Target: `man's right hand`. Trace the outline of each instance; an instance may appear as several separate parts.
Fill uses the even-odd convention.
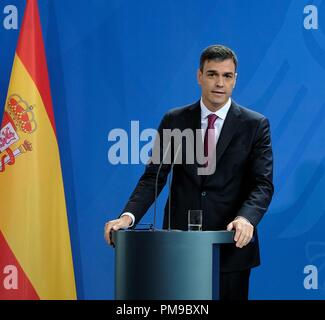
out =
[[[109,221],[105,224],[104,233],[104,237],[108,244],[114,246],[114,244],[111,238],[111,230],[115,230],[114,231],[118,230],[122,228],[127,228],[131,225],[132,221],[131,217],[130,217],[126,215],[124,216],[123,216],[118,219],[113,220]]]

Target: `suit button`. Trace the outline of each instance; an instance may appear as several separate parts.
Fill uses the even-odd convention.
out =
[[[206,196],[206,191],[204,191],[200,194],[203,196]]]

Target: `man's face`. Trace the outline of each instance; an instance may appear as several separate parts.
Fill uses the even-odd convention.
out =
[[[235,65],[232,59],[227,59],[223,61],[212,60],[206,61],[203,66],[203,72],[199,69],[197,73],[197,78],[202,90],[202,98],[204,103],[207,108],[214,112],[221,108],[227,101],[231,95],[235,84],[237,75],[235,72]]]

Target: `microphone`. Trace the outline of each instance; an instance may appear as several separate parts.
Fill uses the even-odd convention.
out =
[[[173,168],[178,156],[179,150],[180,152],[180,148],[182,145],[182,143],[180,143],[176,151],[174,159],[171,166],[171,173],[168,181],[169,193],[169,200],[168,217],[168,231],[172,230],[171,229],[170,225],[171,217],[171,176],[173,173]]]
[[[155,192],[154,209],[154,218],[153,231],[157,230],[156,229],[156,211],[157,201],[158,183],[158,179],[160,171],[162,167],[163,162],[164,162],[168,152],[171,146],[171,140],[169,141],[164,154],[161,162],[158,168],[156,176],[155,185]]]

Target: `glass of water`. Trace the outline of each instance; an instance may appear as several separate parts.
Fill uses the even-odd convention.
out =
[[[202,231],[202,210],[190,210],[192,209],[188,210],[188,231]]]

